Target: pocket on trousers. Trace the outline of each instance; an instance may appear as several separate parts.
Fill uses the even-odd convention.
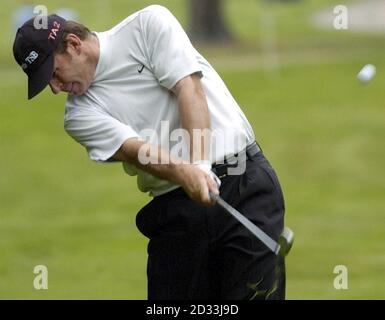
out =
[[[137,213],[136,218],[136,225],[139,231],[145,236],[149,238],[155,237],[162,229],[164,225],[163,216],[163,212],[161,203],[155,197]]]

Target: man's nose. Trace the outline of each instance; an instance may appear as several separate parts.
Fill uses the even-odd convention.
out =
[[[49,83],[49,85],[51,89],[54,94],[58,94],[61,90],[62,86],[61,82],[54,78],[52,78]]]

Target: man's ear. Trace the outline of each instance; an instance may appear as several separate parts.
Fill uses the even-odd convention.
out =
[[[71,33],[66,36],[67,46],[67,48],[73,50],[76,54],[80,54],[81,52],[82,46],[82,42],[79,37],[74,34]]]

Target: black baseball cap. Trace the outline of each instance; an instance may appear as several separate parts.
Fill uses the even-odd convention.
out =
[[[54,65],[54,53],[60,42],[64,31],[66,20],[59,16],[53,14],[48,16],[38,16],[25,22],[17,31],[13,47],[13,53],[16,60],[28,77],[28,99],[32,98],[42,91],[48,84],[52,77]]]

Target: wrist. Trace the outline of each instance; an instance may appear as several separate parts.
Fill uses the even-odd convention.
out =
[[[192,166],[191,165],[187,163],[181,163],[177,164],[174,164],[172,170],[173,174],[171,175],[174,177],[173,182],[177,183],[179,185],[184,186],[184,182],[188,173],[188,167]]]

